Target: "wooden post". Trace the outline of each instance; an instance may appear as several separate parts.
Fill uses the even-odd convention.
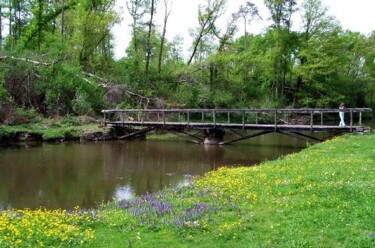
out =
[[[202,123],[204,123],[204,111],[202,111]]]
[[[242,127],[244,130],[245,126],[245,111],[242,111]]]
[[[323,112],[321,112],[321,126],[323,126]]]
[[[353,111],[354,110],[350,109],[350,130],[352,133],[353,125]]]
[[[187,125],[189,125],[190,121],[190,112],[191,111],[187,110]]]
[[[313,129],[313,111],[311,111],[310,116],[310,128],[312,132]]]
[[[121,113],[122,126],[124,126],[124,115],[122,110]]]
[[[359,112],[359,126],[362,126],[362,112]]]
[[[162,112],[163,120],[163,127],[164,125],[165,127],[166,119],[165,111]],[[158,114],[159,114],[159,113],[158,112]]]
[[[258,124],[258,112],[256,112],[256,124]]]
[[[275,129],[276,131],[277,129],[277,110],[275,110],[274,115]]]
[[[216,117],[215,110],[213,110],[213,116],[214,128],[216,128]]]
[[[230,112],[227,113],[228,119],[228,124],[230,124]]]

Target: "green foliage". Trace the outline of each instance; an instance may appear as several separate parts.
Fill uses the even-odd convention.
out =
[[[91,115],[93,114],[93,110],[91,106],[90,102],[86,93],[84,92],[77,92],[75,97],[72,102],[72,107],[73,111],[79,115]]]
[[[32,108],[27,110],[21,108],[17,108],[15,113],[14,114],[14,119],[13,123],[16,124],[28,123],[32,123],[39,122],[40,121],[42,117],[38,114],[36,110]]]
[[[17,108],[32,109],[45,116],[84,115],[97,116],[102,109],[115,107],[126,108],[186,107],[193,108],[239,108],[260,106],[336,108],[339,102],[344,102],[351,107],[375,107],[374,33],[367,37],[358,33],[343,30],[334,18],[330,17],[320,0],[305,0],[298,10],[296,0],[282,1],[269,0],[265,2],[271,14],[272,24],[263,33],[256,35],[246,33],[234,40],[237,21],[235,17],[223,33],[216,26],[216,22],[228,2],[222,0],[209,1],[200,7],[198,16],[199,26],[192,33],[195,39],[192,52],[188,62],[183,60],[182,37],[176,37],[171,41],[167,40],[161,45],[162,32],[158,26],[152,25],[150,38],[147,22],[150,13],[151,1],[127,1],[127,6],[131,14],[132,21],[130,42],[126,50],[126,57],[114,61],[112,27],[119,19],[113,8],[114,0],[88,1],[67,0],[63,1],[8,1],[13,10],[17,10],[17,16],[6,7],[2,9],[4,23],[10,23],[10,32],[4,39],[0,61],[0,122],[11,123]],[[290,16],[301,13],[301,31],[291,31]],[[242,10],[244,14],[256,15],[251,10]],[[108,96],[116,90],[118,94],[111,100]],[[157,57],[162,50],[161,60]]]
[[[201,106],[203,106],[206,100],[207,95],[204,93],[207,93],[207,88],[201,85],[197,85],[181,84],[183,85],[178,86],[174,95],[173,102],[174,102],[179,106],[183,106],[187,108],[198,108]]]

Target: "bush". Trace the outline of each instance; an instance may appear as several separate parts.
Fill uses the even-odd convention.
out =
[[[7,120],[8,124],[14,124],[12,125],[23,124],[36,123],[42,120],[42,118],[37,112],[34,108],[30,109],[16,108],[17,109],[10,108],[8,114],[8,118]]]
[[[87,94],[83,92],[81,93],[79,93],[77,92],[76,96],[72,103],[72,105],[73,111],[79,115],[93,115],[94,113],[90,102],[88,98],[89,98]]]

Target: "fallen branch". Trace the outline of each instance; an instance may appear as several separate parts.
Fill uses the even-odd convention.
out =
[[[135,93],[127,89],[123,89],[125,93],[132,97],[137,98],[138,103],[142,105],[145,101],[146,105],[147,106],[148,106],[150,102],[159,100],[159,98],[155,97],[147,97],[137,93]],[[119,85],[115,85],[111,83],[110,82],[109,84],[110,80],[103,78],[91,73],[87,72],[83,72],[83,74],[89,77],[99,80],[101,82],[96,83],[96,86],[100,86],[107,89],[108,89],[120,86]],[[85,81],[91,84],[91,85],[95,85],[94,83],[86,78],[81,78]]]
[[[21,58],[10,56],[0,56],[0,61],[3,60],[9,59],[13,60],[26,62],[29,63],[36,65],[38,65],[49,66],[54,65],[60,62],[61,61],[66,59],[66,56],[63,56],[65,57],[59,59],[56,61],[49,63],[47,63],[39,61],[33,60],[26,58]]]

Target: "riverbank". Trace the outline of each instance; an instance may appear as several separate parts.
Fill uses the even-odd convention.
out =
[[[96,141],[101,141],[116,140],[118,136],[124,135],[124,133],[117,133],[115,129],[113,129],[108,126],[103,126],[98,119],[82,116],[80,117],[68,117],[52,119],[43,119],[36,123],[32,123],[20,125],[0,125],[0,144],[21,144],[27,142],[55,142],[78,141],[85,141],[89,142]],[[169,133],[154,132],[150,135],[148,135],[148,139],[153,140],[180,140],[181,138]],[[116,130],[120,132],[124,130]]]
[[[43,119],[37,122],[19,125],[0,125],[0,144],[18,143],[27,142],[60,142],[77,140],[86,141],[97,141],[114,139],[114,135],[109,127],[105,127],[99,123],[99,121],[93,118],[83,116],[79,117],[68,117],[51,119]]]
[[[266,162],[254,167],[228,168],[220,169],[194,181],[191,185],[173,189],[168,189],[156,194],[143,196],[132,200],[108,204],[95,210],[54,211],[40,210],[14,210],[2,211],[0,218],[0,246],[30,246],[41,245],[50,246],[123,247],[298,247],[373,247],[375,243],[375,161],[374,152],[375,134],[368,135],[346,135],[310,147],[299,153],[286,156],[275,161]]]

